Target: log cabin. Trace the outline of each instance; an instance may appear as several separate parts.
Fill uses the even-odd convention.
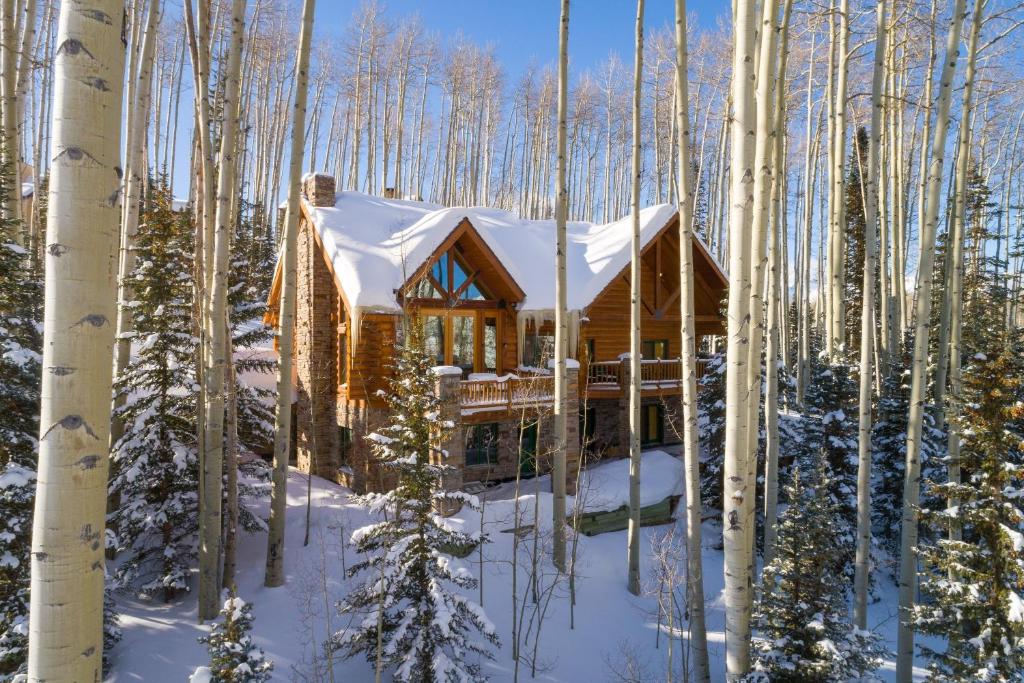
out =
[[[436,390],[457,428],[448,443],[438,445],[457,473],[447,485],[460,488],[479,482],[504,480],[545,470],[551,443],[552,353],[554,338],[554,221],[525,220],[503,210],[484,208],[447,208],[428,203],[336,191],[334,177],[310,173],[303,179],[299,230],[293,409],[293,456],[298,467],[364,492],[389,488],[386,472],[375,461],[365,437],[387,419],[387,407],[378,392],[386,387],[395,346],[401,341],[408,311],[416,310],[425,329],[427,351],[436,359]],[[567,244],[569,331],[569,477],[574,479],[581,452],[605,458],[628,456],[631,217],[605,225],[569,222]],[[680,442],[678,415],[681,391],[678,215],[673,205],[658,205],[641,210],[642,276],[642,442],[645,447]],[[697,337],[724,332],[720,305],[727,283],[724,273],[698,238],[693,241]],[[277,326],[283,265],[278,263],[269,297],[267,323]]]

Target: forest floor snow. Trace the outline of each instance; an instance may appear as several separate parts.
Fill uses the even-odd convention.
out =
[[[264,588],[265,534],[241,535],[239,547],[237,586],[239,596],[254,605],[254,640],[275,663],[274,681],[330,681],[319,647],[331,633],[346,625],[351,616],[338,614],[333,606],[356,579],[345,579],[343,568],[358,559],[351,545],[343,550],[342,539],[370,520],[367,512],[349,501],[350,490],[316,477],[312,480],[310,544],[304,546],[307,477],[294,469],[290,472],[285,550],[286,586]],[[553,587],[537,647],[538,681],[589,682],[622,680],[617,673],[632,667],[640,680],[666,680],[667,646],[664,618],[659,629],[652,543],[674,527],[666,525],[641,529],[643,595],[634,597],[626,589],[626,531],[578,537],[575,624],[571,631],[568,588],[564,580]],[[123,595],[117,597],[124,637],[112,654],[111,682],[181,683],[197,666],[209,663],[205,647],[197,641],[209,628],[198,625],[195,592],[170,605]],[[513,681],[511,573],[514,527],[529,525],[537,508],[542,528],[550,532],[551,501],[549,477],[539,477],[520,484],[520,524],[514,524],[514,484],[505,483],[486,492],[482,524],[491,541],[484,547],[483,580],[484,607],[502,639],[493,661],[483,663],[483,672],[493,681]],[[715,521],[705,522],[703,552],[709,650],[713,681],[724,680],[724,602],[720,529]],[[868,626],[884,635],[890,649],[895,648],[897,591],[889,576],[879,576]],[[592,468],[585,507],[592,510],[595,499],[619,500],[624,489],[625,461],[611,461]],[[644,488],[657,497],[682,485],[681,461],[649,452]],[[374,680],[372,666],[362,657],[347,660],[336,657],[333,663],[333,681],[349,683]],[[469,531],[480,529],[481,515],[466,508],[455,516]],[[542,558],[541,600],[554,575],[549,559]],[[532,549],[532,535],[524,536],[519,546],[521,564]],[[894,663],[890,657],[880,673],[886,681],[894,678]],[[475,575],[481,575],[477,553],[464,560]],[[530,665],[520,664],[519,680],[530,681]],[[679,667],[681,640],[672,640],[675,664]],[[521,600],[527,580],[522,568],[518,579]],[[675,534],[682,543],[684,524],[677,520]],[[524,621],[530,623],[533,603],[527,602]],[[915,678],[924,679],[923,667]]]

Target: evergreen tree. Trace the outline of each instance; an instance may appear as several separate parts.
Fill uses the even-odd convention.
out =
[[[125,399],[120,411],[126,430],[113,448],[110,490],[120,501],[110,516],[116,548],[128,555],[117,568],[116,579],[120,586],[134,585],[147,594],[159,592],[169,601],[179,590],[186,590],[196,556],[198,468],[195,426],[196,406],[195,358],[197,341],[192,332],[192,253],[191,230],[187,215],[172,212],[170,194],[164,184],[154,184],[146,201],[136,245],[137,263],[132,278],[133,339],[134,355],[114,387]]]
[[[873,535],[890,558],[896,559],[899,551],[907,436],[907,416],[909,412],[909,371],[893,367],[891,373],[882,379],[882,390],[876,405],[876,417],[872,426],[872,517]],[[945,436],[934,424],[933,411],[924,411],[924,420],[921,455],[921,465],[924,478],[935,480],[944,477],[946,466],[941,457]],[[945,503],[925,491],[921,503],[923,508],[936,509]],[[923,526],[918,538],[927,539],[930,531]]]
[[[328,646],[343,650],[348,657],[363,652],[371,662],[376,660],[378,636],[382,643],[381,655],[385,666],[395,667],[394,680],[404,682],[483,681],[479,665],[467,659],[471,655],[493,657],[486,643],[498,644],[497,633],[480,606],[459,591],[472,589],[477,581],[450,554],[451,547],[472,551],[485,540],[478,532],[466,533],[434,511],[457,502],[477,508],[476,498],[460,492],[446,492],[439,486],[451,466],[436,464],[431,445],[433,439],[443,440],[453,428],[452,422],[439,420],[440,404],[434,393],[433,361],[424,354],[422,322],[412,319],[404,342],[398,349],[397,360],[386,397],[390,413],[390,423],[367,437],[376,456],[397,477],[396,487],[387,493],[365,495],[356,500],[373,512],[385,512],[385,520],[355,530],[351,540],[366,559],[350,568],[350,575],[367,574],[366,581],[347,596],[341,606],[343,612],[364,614],[366,618],[335,634]],[[481,633],[483,640],[474,637],[473,631]]]
[[[832,495],[833,483],[827,480],[824,463],[817,471],[809,487],[797,473],[785,492],[789,504],[779,517],[779,539],[777,556],[763,571],[754,612],[753,626],[762,638],[755,641],[755,662],[748,680],[762,682],[811,683],[829,681],[874,680],[872,673],[880,664],[884,651],[877,635],[856,629],[849,620],[846,599],[848,588],[841,560],[835,552],[835,537],[843,533],[841,515]]]
[[[829,364],[820,363],[812,367],[811,377],[806,392],[807,413],[804,417],[800,443],[792,443],[801,471],[812,472],[824,465],[830,495],[838,512],[832,549],[838,553],[844,572],[852,576],[855,547],[857,474],[858,464],[858,428],[856,410],[858,387],[853,376],[854,368],[841,363]]]
[[[19,221],[0,219],[0,680],[5,680],[23,668],[27,657],[28,598],[32,517],[34,500],[39,403],[41,341],[38,322],[41,299],[41,284],[31,276],[28,253],[15,243],[16,232],[22,228]],[[6,196],[11,175],[5,163],[0,169],[0,196]]]
[[[964,250],[965,258],[962,288],[963,300],[962,320],[970,322],[962,327],[962,348],[967,356],[980,352],[987,352],[997,344],[1005,327],[1005,306],[1007,298],[1007,289],[1000,272],[1005,263],[987,248],[988,240],[1000,237],[990,226],[994,204],[991,199],[991,192],[975,162],[969,166],[966,193],[965,220],[966,241]]]
[[[867,157],[870,142],[867,130],[863,127],[857,127],[855,145],[851,150],[844,197],[846,218],[844,270],[844,295],[842,304],[845,310],[845,345],[847,350],[856,350],[859,346],[863,298],[863,275],[865,255],[865,212],[864,197],[865,183],[862,177],[862,170],[866,172],[868,165]]]
[[[207,644],[210,657],[210,668],[201,667],[192,677],[193,681],[203,680],[212,683],[260,683],[271,680],[273,662],[266,658],[264,651],[253,643],[251,635],[253,620],[252,607],[233,592],[226,600],[220,612],[222,621],[213,623],[210,635],[200,638],[200,642]]]
[[[954,508],[922,512],[923,519],[939,540],[920,545],[922,602],[915,608],[916,627],[921,632],[944,637],[945,649],[922,648],[931,661],[930,681],[1020,681],[1024,665],[1024,343],[1018,338],[990,357],[978,352],[964,373],[962,398],[956,419],[960,429],[960,482],[932,483],[930,487],[936,496],[956,500]],[[953,529],[961,537],[956,540],[944,537]]]
[[[702,505],[714,509],[721,509],[721,505],[725,428],[725,414],[726,364],[724,355],[718,353],[709,359],[705,373],[699,381],[699,389],[697,398],[698,418],[698,431],[701,449],[701,459],[700,468]]]

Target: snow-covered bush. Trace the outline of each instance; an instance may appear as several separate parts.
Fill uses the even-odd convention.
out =
[[[199,667],[189,680],[194,682],[225,683],[259,683],[271,680],[273,662],[267,658],[263,650],[252,642],[251,632],[253,620],[252,606],[231,592],[220,611],[221,621],[213,623],[210,635],[200,638],[200,642],[207,644],[210,657],[210,667]]]
[[[384,520],[355,530],[351,541],[365,559],[349,569],[351,575],[365,575],[365,581],[353,589],[340,605],[343,612],[356,615],[352,625],[334,634],[328,646],[342,651],[348,657],[361,653],[374,662],[378,655],[378,636],[381,644],[380,657],[398,682],[483,680],[479,665],[470,658],[493,657],[487,644],[498,644],[497,632],[480,606],[462,593],[478,584],[467,568],[450,554],[451,548],[473,551],[484,539],[479,532],[466,533],[435,511],[457,502],[476,508],[476,497],[442,490],[440,483],[451,466],[433,463],[431,442],[442,439],[454,428],[451,422],[440,419],[440,404],[435,395],[431,360],[424,354],[422,322],[412,319],[404,344],[398,348],[398,357],[386,396],[391,420],[377,432],[367,435],[374,453],[395,476],[398,484],[389,492],[363,495],[356,500],[374,513],[385,513]]]

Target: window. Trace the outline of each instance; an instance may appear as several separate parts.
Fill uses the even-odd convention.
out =
[[[343,385],[347,383],[347,337],[344,333],[338,336],[338,376],[339,384]]]
[[[663,442],[663,405],[652,403],[641,406],[641,441],[642,445],[646,445],[659,444]]]
[[[452,315],[452,365],[462,368],[464,375],[474,371],[474,354],[475,340],[474,329],[475,317],[471,315]]]
[[[497,360],[498,351],[497,350],[498,331],[497,324],[497,318],[493,317],[485,317],[483,331],[483,372],[497,372],[498,365]]]
[[[427,355],[433,358],[438,365],[445,365],[445,317],[436,315],[428,315],[423,317],[424,337],[424,349]]]
[[[543,367],[549,359],[553,358],[554,346],[554,336],[550,335],[527,334],[525,338],[522,362],[524,366],[533,367]]]
[[[486,423],[467,427],[465,439],[465,462],[466,466],[497,464],[498,423]]]
[[[595,357],[595,340],[591,338],[586,340],[585,345],[586,359],[584,359],[588,362],[592,362]]]
[[[643,340],[641,352],[644,359],[657,359],[664,360],[669,358],[669,343],[665,338],[660,340]]]
[[[352,446],[352,430],[345,426],[339,426],[339,445],[340,461],[342,465],[347,464],[348,456]]]
[[[415,286],[415,298],[451,301],[482,301],[491,298],[455,251],[456,247],[440,256],[430,269],[429,274],[421,279]]]
[[[584,411],[580,412],[579,417],[580,421],[579,432],[581,440],[581,449],[587,449],[593,443],[596,430],[596,408],[592,407],[587,407]]]
[[[536,473],[536,459],[538,440],[538,422],[531,422],[520,427],[519,440],[519,468],[521,476],[531,476]]]

